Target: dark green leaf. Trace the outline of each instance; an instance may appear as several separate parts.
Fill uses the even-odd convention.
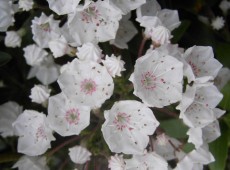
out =
[[[9,162],[16,161],[20,158],[21,154],[15,153],[3,153],[5,154],[0,154],[0,163],[5,163]]]
[[[0,66],[2,66],[9,62],[10,61],[12,57],[7,53],[3,52],[0,51]]]
[[[180,119],[172,119],[170,120],[166,120],[161,122],[160,125],[160,126],[166,133],[168,135],[171,137],[180,138],[184,138],[186,137],[186,133],[188,129],[183,123]]]
[[[211,170],[224,170],[226,165],[227,156],[228,152],[228,137],[230,132],[228,127],[224,124],[223,124],[221,132],[221,136],[215,141],[210,144],[210,150],[215,158],[215,162],[214,162],[209,165],[210,169]]]
[[[222,109],[230,111],[230,83],[229,83],[220,91],[222,92],[224,96],[220,104],[220,106]]]
[[[230,67],[230,57],[229,59],[230,51],[230,43],[227,43],[217,42],[215,47],[215,51],[218,59],[224,66],[229,67]]]
[[[173,37],[172,39],[172,43],[177,43],[181,38],[189,27],[190,25],[190,21],[186,20],[185,20],[183,21],[182,21],[179,27],[172,32]]]

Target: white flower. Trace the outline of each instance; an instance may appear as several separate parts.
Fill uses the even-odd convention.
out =
[[[209,85],[211,86],[207,86],[199,87],[195,90],[197,91],[192,91],[191,95],[193,99],[192,104],[191,102],[185,105],[187,107],[184,107],[181,111],[180,116],[183,120],[186,125],[192,128],[200,127],[204,127],[212,122],[217,118],[216,114],[213,110],[223,98],[223,96],[214,85]]]
[[[121,10],[123,15],[125,15],[130,12],[130,11],[135,9],[139,7],[145,3],[147,1],[145,0],[110,0],[111,5],[112,4]]]
[[[128,49],[128,47],[127,43],[137,34],[137,30],[134,25],[129,19],[131,17],[131,13],[130,13],[125,16],[123,16],[119,23],[119,27],[117,31],[115,39],[110,40],[110,44],[112,44],[119,48],[124,49]]]
[[[118,153],[122,152],[126,154],[143,154],[144,150],[147,146],[149,139],[148,135],[152,135],[159,124],[154,115],[152,111],[145,105],[137,101],[127,100],[125,101],[120,101],[114,104],[111,109],[104,112],[105,121],[101,129],[105,140],[109,147],[112,152]]]
[[[183,152],[179,149],[182,143],[180,142],[176,139],[168,136],[163,133],[159,135],[158,135],[156,140],[153,140],[152,144],[155,152],[161,156],[166,160],[171,160],[177,158],[176,152],[181,152]],[[182,154],[184,153],[180,153]]]
[[[90,160],[91,153],[85,148],[80,146],[75,146],[71,148],[69,148],[69,155],[72,161],[77,164],[83,164]]]
[[[0,32],[4,32],[7,31],[8,27],[13,25],[14,21],[14,12],[12,8],[12,2],[8,0],[1,0],[0,3]]]
[[[184,58],[189,65],[190,65],[191,69],[190,73],[186,73],[188,74],[188,80],[189,82],[194,81],[199,78],[204,78],[204,77],[208,78],[212,80],[215,78],[222,66],[222,65],[219,61],[214,58],[212,47],[208,46],[194,46],[187,49],[184,54]],[[192,74],[191,72],[192,70]]]
[[[49,41],[50,41],[59,37],[60,36],[59,21],[57,21],[53,19],[53,15],[47,16],[43,13],[42,13],[40,17],[36,17],[32,20],[32,24],[31,26],[33,35],[33,39],[39,46],[43,48],[47,48],[48,46]]]
[[[25,170],[29,169],[34,170],[49,170],[49,168],[46,164],[46,158],[44,157],[38,157],[22,156],[13,166],[12,168],[18,168],[18,170]]]
[[[24,54],[25,60],[26,58],[26,63],[31,66],[33,66],[40,65],[45,58],[47,57],[48,53],[44,50],[35,44],[31,44],[33,45],[28,45],[27,47],[23,48]]]
[[[78,135],[85,128],[89,125],[90,115],[90,108],[79,104],[79,103],[75,102],[75,100],[71,100],[62,93],[56,95],[49,98],[48,113],[48,117],[49,123],[51,128],[62,136]]]
[[[123,60],[119,59],[122,57],[120,56],[117,57],[112,54],[110,58],[107,54],[105,60],[102,60],[103,65],[105,66],[112,77],[119,76],[121,76],[121,71],[125,71],[124,64],[125,64]]]
[[[14,136],[15,134],[14,130],[13,129],[12,124],[17,118],[20,113],[22,113],[22,106],[21,106],[16,103],[12,101],[10,101],[5,103],[1,105],[0,106],[0,117],[1,115],[0,124],[0,135],[3,137]]]
[[[154,50],[146,54],[140,58],[136,60],[135,68],[133,73],[130,78],[134,86],[134,94],[140,98],[145,103],[150,106],[155,107],[163,107],[181,100],[182,96],[182,88],[183,68],[183,64],[173,57],[160,53]]]
[[[108,167],[112,170],[126,170],[125,167],[125,162],[123,158],[123,155],[114,154],[116,155],[112,156],[111,156],[109,161],[107,162],[109,163]]]
[[[156,28],[152,29],[152,31],[150,35],[151,35],[151,38],[152,40],[156,45],[157,46],[164,44],[170,43],[170,41],[171,37],[172,37],[170,32],[166,27],[162,26],[157,26]]]
[[[6,47],[13,47],[11,48],[19,47],[21,46],[21,42],[22,40],[18,33],[15,31],[8,31],[7,30],[6,35],[4,42]]]
[[[144,4],[136,10],[137,16],[137,18],[139,18],[143,16],[156,16],[157,12],[161,10],[161,7],[157,1],[158,0],[146,0],[146,3]]]
[[[101,62],[102,52],[102,51],[98,45],[94,44],[89,42],[90,43],[85,43],[80,47],[77,48],[77,50],[78,50],[76,54],[79,59],[83,61],[83,60],[85,61],[89,60],[90,61],[94,61],[99,63]]]
[[[45,115],[36,111],[32,110],[25,110],[17,119],[13,124],[12,124],[16,132],[19,137],[18,142],[18,151],[19,153],[23,153],[30,156],[35,156],[40,155],[46,152],[47,149],[51,147],[50,142],[56,139],[53,136],[52,131],[49,127],[47,119]]]
[[[168,170],[168,164],[165,159],[160,156],[154,152],[149,152],[151,153],[146,153],[142,155],[134,155],[131,159],[127,159],[125,160],[126,164],[126,169],[129,170],[147,170],[145,169],[154,170]]]
[[[29,79],[30,78],[35,77],[45,85],[51,84],[52,83],[56,81],[59,75],[59,72],[60,66],[54,63],[53,58],[53,57],[49,55],[49,56],[46,57],[40,65],[32,67],[27,78]]]
[[[52,91],[45,86],[43,85],[34,85],[34,86],[31,90],[31,95],[29,97],[33,100],[31,101],[39,104],[45,103],[48,99],[50,95],[50,91]]]
[[[78,59],[74,59],[69,65],[69,68],[68,68],[62,73],[58,79],[58,81],[59,85],[62,90],[70,99],[75,100],[75,101],[84,105],[90,106],[92,108],[96,108],[101,106],[105,101],[107,99],[113,94],[114,85],[112,77],[109,74],[105,67],[95,62],[91,61],[79,61]]]
[[[213,28],[213,29],[218,30],[219,30],[224,27],[225,19],[224,21],[223,17],[217,17],[213,19],[211,25]]]
[[[222,0],[220,4],[219,3],[219,7],[223,12],[224,14],[228,14],[227,13],[230,8],[230,2],[226,0]]]
[[[18,5],[19,5],[19,9],[20,8],[24,11],[28,11],[32,9],[34,4],[33,0],[19,0]]]
[[[53,54],[54,57],[57,58],[62,56],[66,54],[70,55],[71,56],[75,56],[75,49],[69,46],[66,39],[65,40],[64,36],[61,36],[56,39],[51,39],[53,40],[49,41],[48,45],[50,49]]]
[[[49,4],[49,8],[55,12],[59,15],[62,15],[74,12],[75,9],[78,5],[80,1],[81,0],[47,0]]]
[[[83,6],[79,5],[76,9],[75,13],[68,14],[68,22],[69,30],[72,36],[77,43],[78,45],[82,45],[83,43],[90,42],[96,43],[99,42],[104,42],[115,38],[116,33],[119,25],[118,21],[121,19],[121,11],[115,7],[108,1],[103,1],[99,0],[95,2],[91,1]]]
[[[206,165],[214,161],[215,160],[211,153],[209,151],[206,145],[202,145],[201,147],[197,149],[192,151],[186,155],[183,159],[179,161],[175,169],[173,170],[202,170],[203,168],[199,169],[194,167],[200,166],[203,167],[203,165]]]
[[[214,83],[220,91],[229,81],[230,79],[230,69],[226,67],[223,68],[222,67],[218,73],[217,77],[214,79]]]

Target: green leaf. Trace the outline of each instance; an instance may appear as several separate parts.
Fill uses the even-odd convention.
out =
[[[224,96],[220,104],[220,106],[222,109],[230,111],[230,83],[229,83],[220,91],[222,92]]]
[[[228,152],[228,138],[230,131],[228,127],[224,124],[223,123],[221,130],[221,136],[216,140],[210,144],[210,150],[213,155],[215,158],[215,162],[214,162],[209,165],[210,169],[211,170],[224,170],[226,165],[226,163]]]
[[[168,135],[171,137],[178,138],[185,138],[187,136],[186,133],[188,129],[183,123],[180,119],[169,119],[171,120],[166,120],[161,122],[160,125],[160,126],[166,133]]]
[[[0,50],[0,66],[2,66],[8,63],[12,58],[8,53],[2,52]]]
[[[182,37],[186,31],[189,27],[191,23],[191,22],[187,20],[183,20],[185,21],[182,21],[180,25],[177,29],[173,30],[172,35],[173,35],[172,42],[173,43],[177,43]]]
[[[21,154],[15,153],[2,153],[4,154],[0,154],[0,163],[5,163],[9,162],[16,161],[21,157]]]
[[[230,67],[230,60],[229,56],[230,52],[230,43],[226,43],[220,42],[217,41],[215,45],[215,53],[216,51],[217,58],[224,66],[229,67]]]

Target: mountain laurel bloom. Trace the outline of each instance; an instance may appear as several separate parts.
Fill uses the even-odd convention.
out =
[[[45,115],[45,114],[38,112],[34,110],[25,110],[22,114],[21,113],[15,122],[13,122],[13,126],[16,132],[17,136],[19,136],[18,143],[18,151],[19,153],[23,153],[29,156],[35,156],[43,154],[47,149],[51,147],[50,142],[56,139],[53,136],[52,131],[49,126],[49,124]]]
[[[32,102],[34,102],[40,104],[41,104],[47,101],[50,95],[51,90],[47,87],[43,85],[35,85],[31,90],[31,95],[29,97],[31,98]]]
[[[123,158],[123,155],[114,154],[116,155],[112,156],[111,156],[108,162],[109,163],[108,167],[112,170],[125,170],[125,162]]]
[[[24,11],[28,11],[32,9],[34,4],[33,0],[19,0],[18,5],[19,5],[19,9],[20,8]]]
[[[8,27],[13,25],[14,21],[14,12],[12,8],[12,1],[6,0],[1,0],[0,3],[0,32],[4,32],[7,31]]]
[[[36,156],[34,157],[23,155],[25,156],[20,157],[20,159],[14,164],[12,168],[18,168],[18,170],[24,170],[28,169],[39,170],[49,170],[48,166],[46,164],[46,158],[44,157],[40,157]]]
[[[86,106],[84,106],[68,98],[62,93],[56,95],[49,98],[48,112],[48,116],[49,124],[51,128],[62,136],[78,135],[85,128],[89,125],[90,115],[90,108]]]
[[[126,154],[143,154],[144,150],[147,146],[149,139],[148,135],[152,135],[159,124],[155,117],[153,113],[147,106],[140,102],[132,100],[126,100],[120,101],[115,103],[111,109],[104,112],[105,121],[101,129],[105,140],[109,147],[112,152],[118,153],[122,152]]]
[[[182,88],[183,68],[183,64],[172,56],[166,55],[154,50],[151,51],[140,58],[136,60],[134,71],[129,80],[132,81],[134,88],[134,94],[142,100],[146,105],[153,107],[163,107],[176,102],[180,101],[182,97]]]
[[[17,118],[20,113],[22,113],[22,106],[21,106],[15,102],[11,101],[5,103],[1,105],[0,106],[0,113],[1,117],[0,122],[0,135],[3,137],[7,137],[16,135],[14,130],[12,126],[12,124]]]
[[[113,79],[112,78],[105,67],[93,61],[79,61],[78,59],[74,59],[69,65],[67,69],[59,76],[58,81],[60,87],[65,95],[71,99],[83,105],[90,106],[92,109],[100,107],[105,101],[107,99],[112,95],[114,87]]]
[[[72,161],[77,164],[83,164],[90,160],[90,156],[92,155],[87,149],[81,146],[75,146],[71,148],[69,148],[69,155]]]
[[[106,55],[106,56],[105,60],[102,60],[103,65],[105,66],[112,77],[119,76],[121,76],[121,71],[125,71],[124,64],[125,64],[123,60],[119,59],[121,58],[121,56],[115,57],[117,56],[111,55],[110,57]]]
[[[7,31],[6,34],[5,41],[4,39],[5,46],[15,48],[15,47],[19,47],[21,46],[21,42],[22,40],[19,34],[15,31]]]

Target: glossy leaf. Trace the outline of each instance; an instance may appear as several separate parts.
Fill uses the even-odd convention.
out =
[[[12,57],[7,53],[3,52],[0,51],[0,66],[2,66],[6,64],[10,61]]]

